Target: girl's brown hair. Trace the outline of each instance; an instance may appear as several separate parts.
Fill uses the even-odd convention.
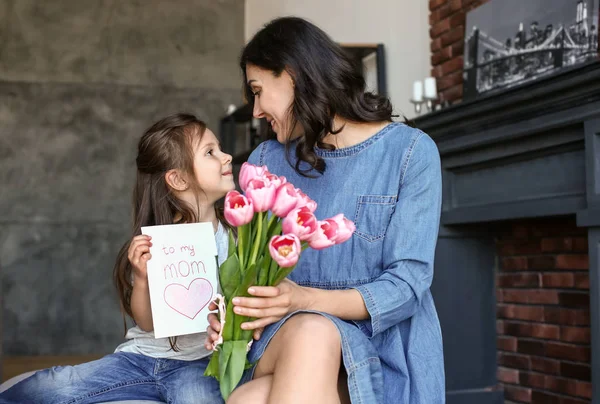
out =
[[[202,137],[206,129],[206,124],[193,115],[180,113],[169,116],[155,123],[142,136],[138,144],[138,153],[136,159],[137,172],[133,196],[133,219],[131,236],[118,253],[113,273],[113,278],[119,297],[125,325],[125,314],[134,319],[131,308],[132,282],[132,266],[128,258],[128,251],[132,238],[141,234],[141,227],[147,226],[197,222],[198,218],[194,210],[175,196],[164,177],[168,170],[177,169],[186,174],[190,181],[190,186],[198,196],[202,191],[195,180],[194,169],[194,146]],[[176,338],[169,338],[171,347],[177,351]],[[219,220],[224,223],[221,212],[215,207]]]

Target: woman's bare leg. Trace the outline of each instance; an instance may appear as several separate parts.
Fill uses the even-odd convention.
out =
[[[288,404],[304,403],[319,404],[335,404],[342,403],[338,390],[340,386],[339,380],[341,361],[341,342],[339,333],[336,327],[329,319],[317,314],[302,313],[293,316],[287,320],[271,341],[256,368],[254,380],[236,389],[228,401],[228,404],[234,404],[246,402]],[[255,400],[247,401],[251,394]],[[346,385],[342,384],[342,391]]]

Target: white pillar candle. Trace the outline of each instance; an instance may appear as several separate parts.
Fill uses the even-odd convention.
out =
[[[416,101],[418,102],[423,101],[423,85],[422,81],[415,81],[413,84],[413,92],[412,101]]]
[[[431,99],[437,99],[437,94],[436,79],[433,77],[427,77],[424,82],[426,84],[424,85],[425,91],[425,97]]]

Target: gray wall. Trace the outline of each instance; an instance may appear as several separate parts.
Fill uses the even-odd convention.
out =
[[[122,339],[123,326],[111,278],[113,263],[119,247],[127,239],[130,219],[130,198],[134,175],[135,145],[143,130],[158,118],[175,111],[190,111],[204,118],[214,131],[218,131],[218,120],[230,103],[241,103],[241,83],[236,60],[243,44],[244,0],[126,0],[64,0],[48,1],[26,0],[1,0],[0,5],[0,251],[3,309],[3,350],[5,355],[82,354],[111,352]]]

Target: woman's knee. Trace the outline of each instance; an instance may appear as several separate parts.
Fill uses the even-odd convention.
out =
[[[280,331],[284,333],[287,341],[297,341],[305,343],[314,344],[331,349],[341,350],[341,338],[338,329],[332,321],[322,315],[309,313],[299,313],[287,320]]]

